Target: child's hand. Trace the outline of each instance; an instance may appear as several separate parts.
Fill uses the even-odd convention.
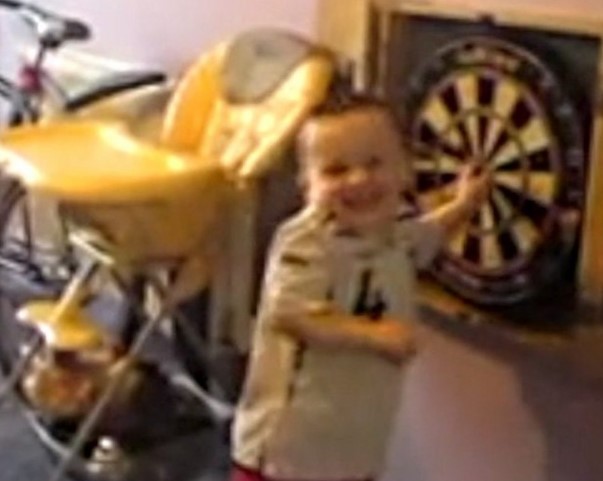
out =
[[[487,200],[490,191],[492,176],[489,169],[482,167],[475,163],[469,163],[460,172],[457,182],[457,200],[472,209],[475,209]]]
[[[396,364],[401,364],[416,353],[416,346],[414,329],[407,323],[402,323],[396,320],[384,318],[374,324],[374,329],[372,337],[378,352],[385,359]]]

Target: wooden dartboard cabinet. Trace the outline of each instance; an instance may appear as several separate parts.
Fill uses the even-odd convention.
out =
[[[345,0],[324,0],[320,3],[319,34],[323,41],[354,61],[357,86],[375,91],[387,99],[404,120],[406,136],[409,142],[419,204],[427,208],[438,205],[450,197],[450,185],[461,165],[472,158],[493,170],[494,187],[487,203],[451,241],[431,273],[442,289],[471,306],[514,310],[514,306],[548,304],[554,306],[562,298],[578,305],[603,307],[603,156],[601,151],[602,127],[600,102],[603,22],[593,21],[590,12],[531,7],[513,8],[502,2],[486,2],[487,7],[470,7],[443,1]]]

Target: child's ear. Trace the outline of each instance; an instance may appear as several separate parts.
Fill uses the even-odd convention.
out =
[[[310,182],[308,178],[307,172],[300,172],[297,176],[296,180],[301,194],[303,196],[304,202],[308,204],[313,203],[317,200],[313,198],[314,193],[310,186]]]
[[[296,179],[296,183],[301,192],[305,195],[307,194],[308,186],[308,181],[306,172],[300,170],[297,174]]]

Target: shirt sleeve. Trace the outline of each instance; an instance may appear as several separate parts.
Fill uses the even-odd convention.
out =
[[[328,277],[324,247],[315,233],[302,227],[292,228],[286,225],[276,233],[270,250],[264,280],[260,312],[268,322],[277,314],[288,313],[306,312],[309,308],[317,306],[325,302],[328,290]]]
[[[416,268],[421,269],[428,268],[443,246],[444,236],[444,231],[441,225],[434,221],[424,216],[420,216],[415,218],[409,219],[407,225],[409,230],[411,243],[411,250]]]

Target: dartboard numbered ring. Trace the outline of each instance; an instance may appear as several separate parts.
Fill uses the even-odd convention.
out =
[[[492,172],[492,187],[487,199],[469,222],[450,239],[434,268],[434,274],[445,285],[470,301],[480,304],[514,304],[533,295],[549,280],[559,275],[577,235],[584,194],[584,151],[581,124],[570,99],[564,92],[552,71],[532,53],[512,43],[491,37],[469,37],[449,44],[438,52],[411,77],[405,102],[409,123],[419,203],[426,211],[442,205],[454,195],[454,181],[462,167],[469,162],[476,162]]]

